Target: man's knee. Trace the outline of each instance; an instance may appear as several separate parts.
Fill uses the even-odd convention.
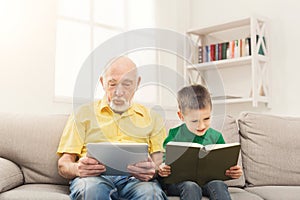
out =
[[[100,180],[96,177],[89,177],[85,178],[76,178],[71,184],[70,188],[71,192],[70,195],[71,199],[77,200],[84,199],[100,199],[100,197],[109,197],[109,195],[113,187],[109,184],[105,182]]]
[[[134,190],[132,191],[135,191],[135,196],[138,197],[143,197],[143,199],[155,199],[159,200],[162,199],[166,199],[166,195],[165,194],[158,183],[156,182],[141,182],[137,184],[136,183]]]

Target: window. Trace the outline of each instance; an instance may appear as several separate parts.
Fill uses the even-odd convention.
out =
[[[90,53],[100,44],[115,35],[134,28],[146,28],[155,26],[154,22],[154,7],[153,0],[135,1],[137,0],[58,0],[58,12],[57,21],[56,44],[55,73],[55,100],[60,101],[72,102],[74,86],[78,73],[83,63]],[[143,57],[142,61],[148,64],[152,64],[156,63],[156,51],[142,50],[140,51],[131,53],[132,59]],[[157,88],[151,88],[151,94],[147,91],[150,98],[140,98],[140,102],[144,99],[148,101],[157,101]],[[101,87],[97,87],[95,95],[101,97],[103,94]],[[143,87],[136,95],[139,100],[138,93],[143,93]],[[136,63],[140,65],[144,63]],[[98,83],[91,83],[92,85]],[[92,77],[92,72],[90,72]]]

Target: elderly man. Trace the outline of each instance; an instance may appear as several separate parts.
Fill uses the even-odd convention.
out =
[[[157,170],[162,161],[162,156],[163,148],[162,144],[166,134],[162,118],[140,104],[132,103],[132,99],[141,79],[138,75],[136,66],[128,57],[120,57],[111,64],[100,79],[100,81],[105,91],[105,95],[103,99],[90,104],[81,106],[76,112],[71,115],[64,130],[57,152],[61,156],[58,162],[59,173],[65,178],[70,179],[70,197],[73,199],[84,199],[88,200],[99,199],[128,199],[132,200],[137,199],[167,199],[164,193],[157,182],[154,178]],[[86,144],[96,142],[135,142],[148,144],[149,157],[147,161],[140,162],[127,167],[130,176],[110,176],[102,174],[106,171],[106,166],[102,163],[92,158],[86,156]],[[114,159],[113,154],[110,159]]]

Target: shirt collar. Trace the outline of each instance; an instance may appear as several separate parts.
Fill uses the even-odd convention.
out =
[[[145,116],[145,112],[141,107],[139,104],[133,103],[132,104],[129,109],[125,112],[122,114],[129,115],[134,115],[132,114],[136,113],[142,116]],[[110,107],[109,107],[106,97],[105,97],[96,104],[98,104],[97,107],[99,108],[98,113],[109,112],[114,113]]]

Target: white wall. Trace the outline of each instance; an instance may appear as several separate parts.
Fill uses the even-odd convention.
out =
[[[300,7],[296,0],[247,0],[229,0],[225,1],[213,0],[191,0],[190,11],[190,21],[189,28],[199,28],[199,27],[212,25],[232,20],[244,18],[253,15],[261,15],[270,18],[271,22],[270,32],[271,38],[271,70],[272,78],[271,87],[273,95],[272,100],[272,109],[268,109],[263,105],[261,105],[257,108],[252,108],[250,104],[247,103],[235,105],[231,105],[227,107],[227,114],[237,115],[242,110],[249,110],[259,112],[264,112],[277,114],[294,115],[300,115],[300,90],[298,89],[300,84],[300,77],[299,79],[300,70],[298,58],[299,58],[299,43],[300,27],[299,20],[300,16],[299,9]]]
[[[0,0],[0,82],[1,80],[0,89],[1,93],[0,104],[0,112],[7,112],[36,113],[68,113],[71,109],[71,104],[53,103],[54,85],[55,37],[56,15],[56,1],[50,0]]]
[[[54,80],[55,40],[56,6],[56,1],[50,0],[0,0],[0,89],[1,93],[0,104],[0,112],[54,113],[69,113],[72,109],[72,104],[57,103],[53,102]],[[170,0],[160,1],[156,0],[158,26],[182,32],[187,28],[192,28],[210,25],[241,18],[254,14],[264,15],[271,19],[272,75],[273,107],[270,111],[263,106],[253,109],[250,104],[241,104],[227,107],[227,113],[236,115],[240,110],[252,110],[260,112],[265,112],[300,115],[300,96],[298,88],[300,84],[300,68],[297,62],[300,30],[298,19],[300,18],[299,7],[296,0],[279,0],[275,1],[267,0],[255,0],[247,1],[229,0],[224,2],[215,0]],[[164,59],[163,64],[167,63],[168,59]],[[191,13],[186,14],[187,8]]]
[[[72,110],[72,105],[67,103],[54,102],[54,75],[55,53],[56,18],[57,8],[57,0],[0,0],[0,78],[1,82],[0,87],[1,94],[0,103],[0,112],[42,113],[70,113]],[[180,30],[184,32],[186,24],[187,16],[182,9],[187,5],[184,0],[163,0],[165,1],[156,0],[155,3],[157,26],[161,28],[167,28],[176,31]],[[169,56],[163,56],[160,61],[162,65],[174,65],[174,58],[169,59]],[[170,115],[176,114],[173,110]]]

